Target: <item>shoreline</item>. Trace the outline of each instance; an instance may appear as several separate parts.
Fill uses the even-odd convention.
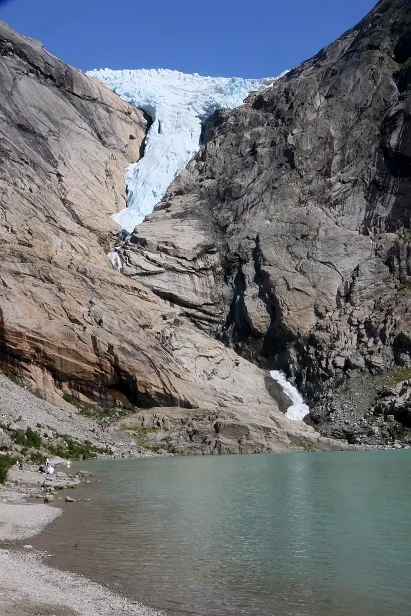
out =
[[[32,468],[22,471],[11,469],[7,483],[0,486],[0,613],[9,616],[118,616],[165,616],[165,612],[157,611],[138,602],[130,600],[80,575],[54,568],[46,563],[48,554],[33,549],[29,544],[22,543],[43,532],[47,526],[63,514],[63,509],[55,504],[28,502],[30,498],[50,498],[49,485],[62,489],[62,485],[68,490],[81,481],[69,479],[64,473],[56,473],[57,477],[50,482],[47,478],[46,486],[42,488],[45,478]]]
[[[85,576],[63,568],[57,568],[46,563],[51,554],[41,549],[34,549],[29,543],[30,539],[41,534],[65,512],[59,505],[59,500],[63,502],[74,486],[80,486],[82,480],[87,482],[90,474],[84,471],[78,471],[74,478],[58,470],[52,479],[38,473],[36,466],[20,470],[15,467],[10,469],[8,481],[0,487],[0,614],[10,616],[120,616],[166,616],[167,612],[155,609],[128,598]],[[47,502],[37,504],[34,499],[51,499]],[[361,451],[374,450],[379,448],[361,448]]]

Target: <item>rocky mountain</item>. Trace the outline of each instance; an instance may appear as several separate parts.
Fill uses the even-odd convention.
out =
[[[410,114],[411,0],[381,1],[357,27],[235,110],[216,112],[203,128],[203,148],[171,186],[165,198],[122,244],[109,215],[124,208],[125,190],[122,178],[125,166],[142,155],[149,119],[97,82],[51,56],[38,44],[0,25],[0,157],[1,309],[0,355],[3,366],[19,375],[32,390],[63,408],[73,398],[82,403],[127,407],[136,412],[125,422],[127,429],[150,437],[153,446],[179,452],[222,453],[288,450],[294,448],[340,448],[329,436],[353,442],[394,443],[407,440],[411,337],[410,206]],[[312,406],[311,421],[325,435],[321,438],[311,426],[287,420],[283,413],[288,403],[266,369],[284,369]],[[123,266],[120,274],[112,268],[106,253],[115,247]]]
[[[382,0],[360,24],[262,92],[250,96],[246,104],[233,111],[218,111],[204,128],[204,146],[171,187],[162,202],[118,251],[129,280],[138,280],[159,297],[171,301],[197,329],[224,342],[243,357],[263,367],[281,368],[291,376],[312,406],[311,420],[323,433],[355,442],[394,442],[398,438],[408,438],[407,428],[411,428],[410,389],[405,381],[411,377],[411,238],[410,231],[411,95],[411,2],[407,0]],[[388,386],[391,411],[380,411]],[[398,400],[391,387],[403,381],[403,392]]]
[[[70,67],[48,53],[38,41],[30,40],[0,23],[0,359],[2,368],[22,379],[24,385],[53,404],[73,412],[72,403],[129,409],[136,413],[128,427],[139,441],[150,434],[150,448],[193,453],[220,453],[344,447],[327,439],[321,439],[313,428],[288,420],[277,406],[282,395],[266,371],[254,365],[192,323],[181,303],[169,301],[174,290],[164,299],[148,288],[144,280],[136,280],[115,271],[106,255],[119,240],[118,228],[109,216],[125,207],[124,168],[143,154],[148,117],[125,102],[99,82]],[[0,397],[3,424],[8,425],[7,397]],[[202,292],[202,274],[199,278],[198,295],[201,303],[208,303]],[[203,262],[209,260],[207,239]]]

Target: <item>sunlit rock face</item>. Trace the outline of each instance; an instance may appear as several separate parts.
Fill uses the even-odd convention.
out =
[[[267,373],[193,326],[184,309],[163,300],[138,281],[126,276],[112,244],[118,241],[118,228],[109,215],[126,207],[124,168],[138,160],[148,127],[143,112],[123,100],[97,80],[92,79],[47,53],[39,43],[25,38],[0,22],[0,232],[0,367],[21,378],[24,385],[60,408],[74,410],[69,402],[75,398],[83,404],[99,404],[108,408],[138,408],[133,425],[162,426],[157,447],[191,453],[250,453],[260,451],[286,451],[305,438],[315,445],[319,437],[311,427],[290,422],[280,411],[266,387]],[[9,413],[8,397],[0,381],[0,414]],[[77,414],[73,411],[70,426],[63,432],[70,435]],[[111,252],[114,268],[106,256]]]

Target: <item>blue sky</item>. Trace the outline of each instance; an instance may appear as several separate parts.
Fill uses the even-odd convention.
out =
[[[0,18],[21,33],[40,40],[49,51],[69,63],[84,70],[96,68],[167,68],[206,75],[256,77],[275,76],[284,69],[291,68],[314,54],[360,20],[375,4],[377,0],[257,0],[210,0],[203,2],[196,0],[159,0],[155,2],[132,0],[31,0],[0,0]]]

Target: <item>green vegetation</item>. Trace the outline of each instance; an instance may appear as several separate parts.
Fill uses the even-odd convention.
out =
[[[129,431],[133,431],[137,432],[142,436],[153,433],[156,433],[157,431],[156,429],[152,427],[148,428],[143,428],[140,426],[128,426],[123,430]]]
[[[2,369],[0,369],[0,374],[1,374],[6,377],[13,382],[18,385],[22,385],[22,381],[20,377],[6,370]]]
[[[389,378],[388,383],[390,385],[396,385],[406,380],[411,379],[411,367],[400,367],[398,366],[393,368],[387,373]]]
[[[77,408],[82,410],[83,406],[77,399],[72,396],[68,394],[64,393],[63,395],[63,399],[70,404],[71,404]]]
[[[115,422],[127,416],[136,412],[136,409],[130,409],[122,407],[118,407],[104,408],[97,405],[95,406],[87,406],[81,403],[75,398],[67,394],[63,394],[63,399],[77,408],[79,414],[86,417],[105,423]]]
[[[107,422],[114,422],[124,418],[131,414],[135,413],[135,409],[129,409],[122,407],[104,408],[97,406],[95,407],[84,407],[80,412],[81,415],[100,421]]]
[[[307,452],[312,452],[313,450],[312,444],[304,442],[292,442],[291,445],[295,447],[297,447]]]
[[[0,484],[3,484],[7,479],[9,469],[16,463],[17,459],[13,456],[12,456],[8,454],[4,456],[0,456]]]
[[[29,427],[25,430],[27,431],[19,430],[12,432],[11,437],[14,443],[21,446],[26,449],[32,448],[39,449],[42,445],[42,439],[40,435]]]
[[[411,284],[407,282],[405,282],[400,285],[397,290],[400,291],[405,289],[411,291]]]
[[[0,425],[3,429],[8,431],[13,442],[21,447],[20,453],[24,458],[28,458],[33,462],[38,462],[44,459],[45,455],[55,455],[67,459],[74,459],[84,460],[97,457],[97,454],[111,454],[111,450],[93,445],[89,440],[83,442],[77,441],[66,435],[59,435],[57,438],[57,444],[52,445],[44,441],[39,433],[29,427],[25,430],[19,430],[9,431],[5,425]]]
[[[38,463],[42,461],[44,457],[44,454],[40,451],[36,451],[38,450],[29,452],[28,456],[31,462],[34,463]],[[21,451],[22,455],[26,455],[28,454],[24,454]]]
[[[60,437],[63,442],[59,445],[49,446],[48,449],[51,454],[67,459],[75,459],[84,460],[96,458],[98,453],[105,454],[110,454],[111,452],[109,449],[97,447],[87,440],[83,443],[74,440],[66,435]]]
[[[399,243],[403,244],[407,244],[411,243],[411,232],[409,231],[403,231],[405,232],[395,234],[397,235],[396,243],[399,244]]]
[[[150,441],[145,438],[145,436],[152,433],[156,433],[157,430],[154,428],[144,428],[136,426],[137,427],[128,427],[124,428],[124,432],[128,433],[131,438],[135,441],[137,445],[146,449],[153,450],[153,445]]]

